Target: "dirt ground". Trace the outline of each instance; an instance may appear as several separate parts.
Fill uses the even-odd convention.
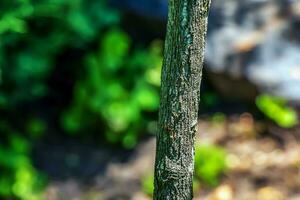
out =
[[[215,188],[202,187],[195,193],[195,199],[212,200],[300,200],[300,126],[293,129],[282,129],[269,122],[261,122],[254,120],[251,114],[247,113],[229,116],[225,121],[217,122],[205,117],[201,117],[199,123],[199,130],[197,142],[202,143],[213,143],[224,147],[227,152],[226,161],[228,168],[224,175],[221,178],[219,186]],[[64,150],[57,146],[57,152],[66,152],[73,156],[68,160],[71,164],[70,171],[71,176],[59,177],[55,170],[50,173],[54,178],[50,179],[50,183],[46,190],[46,200],[63,200],[67,199],[76,200],[148,200],[152,199],[142,191],[141,182],[142,178],[153,173],[154,158],[155,152],[155,138],[151,137],[141,142],[135,150],[130,152],[118,151],[112,151],[105,149],[95,149],[91,147],[82,146],[78,144],[73,144]],[[49,158],[52,154],[62,158],[66,155],[56,155],[54,146],[47,154]],[[58,164],[53,164],[53,168],[60,165],[60,158],[54,158],[53,162]],[[78,168],[72,167],[72,163],[75,167],[76,163],[80,163]]]

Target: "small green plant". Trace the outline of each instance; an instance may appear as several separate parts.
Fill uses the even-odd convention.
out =
[[[43,175],[36,171],[34,167],[32,166],[30,157],[29,156],[30,148],[30,144],[25,139],[21,137],[17,134],[11,133],[9,140],[9,145],[4,146],[0,144],[0,172],[1,170],[0,179],[0,196],[7,198],[16,197],[22,200],[37,200],[41,199],[43,186],[45,185],[46,181]]]
[[[195,173],[196,177],[200,179],[200,181],[208,185],[209,186],[215,186],[218,184],[220,175],[225,172],[226,168],[226,154],[225,150],[220,147],[214,145],[208,144],[202,144],[200,145],[196,145],[195,150]]]
[[[150,196],[154,195],[153,194],[154,186],[154,175],[152,174],[150,175],[146,175],[148,176],[143,177],[142,182],[142,188],[143,192]]]
[[[283,98],[271,96],[266,94],[262,94],[264,95],[259,95],[256,99],[256,104],[260,111],[275,122],[280,126],[285,128],[289,128],[295,126],[298,122],[298,117],[296,111],[292,108],[288,106],[286,101]]]

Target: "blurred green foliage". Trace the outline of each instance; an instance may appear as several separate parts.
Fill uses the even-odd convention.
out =
[[[216,186],[219,182],[219,178],[221,174],[225,172],[226,168],[226,153],[224,149],[220,147],[210,144],[202,144],[200,145],[196,145],[195,150],[195,173],[196,177],[200,179],[202,183],[204,183],[209,186]]]
[[[160,84],[160,71],[162,63],[161,42],[155,41],[146,49],[136,49],[132,48],[131,40],[127,34],[119,29],[112,29],[105,34],[102,39],[98,51],[88,54],[85,59],[85,69],[86,73],[84,78],[77,81],[73,94],[73,100],[70,107],[63,114],[61,119],[62,125],[69,133],[75,134],[86,129],[87,127],[91,127],[92,118],[100,122],[103,121],[106,127],[103,131],[107,140],[112,143],[121,142],[125,148],[133,148],[137,142],[138,136],[142,134],[145,129],[151,123],[151,119],[145,113],[155,112],[157,110],[159,103],[158,87]]]
[[[266,94],[262,94],[257,97],[256,102],[257,107],[268,117],[278,124],[280,126],[286,128],[290,128],[294,126],[298,123],[298,119],[297,112],[292,108],[288,106],[286,100],[283,99],[283,98],[271,96]]]
[[[142,189],[144,193],[150,196],[154,195],[153,194],[154,188],[154,176],[155,175],[151,174],[149,175],[148,175],[142,178]]]
[[[93,0],[89,1],[79,0],[40,0],[36,1],[30,0],[18,0],[14,1],[6,0],[0,2],[0,67],[2,70],[2,83],[0,93],[1,107],[13,106],[25,100],[32,100],[47,95],[47,86],[45,82],[57,64],[57,56],[64,51],[66,47],[81,48],[85,48],[87,44],[96,38],[101,30],[109,25],[117,24],[120,19],[118,13],[112,10],[107,7],[104,0]]]
[[[48,130],[50,124],[56,124],[48,119],[49,114],[39,102],[43,98],[60,98],[71,99],[69,105],[62,104],[58,106],[54,112],[59,112],[61,128],[72,135],[79,134],[87,134],[88,127],[94,127],[97,133],[111,143],[117,143],[126,148],[133,148],[142,134],[146,133],[154,133],[156,125],[156,112],[159,103],[158,88],[160,84],[160,73],[162,61],[162,46],[160,41],[154,41],[148,47],[141,44],[133,44],[130,36],[121,29],[119,24],[121,17],[120,13],[108,7],[106,0],[15,0],[1,0],[0,5],[0,116],[0,197],[28,200],[41,199],[39,192],[45,180],[41,174],[34,169],[31,158],[32,148],[37,140],[42,138]],[[57,96],[49,85],[54,84],[52,78],[57,71],[65,71],[60,68],[70,69],[75,72],[71,76],[74,85],[72,96],[68,97]],[[80,51],[79,57],[69,59],[65,52]],[[71,80],[65,79],[66,84]]]
[[[16,133],[12,133],[9,135],[8,144],[4,145],[0,143],[0,172],[1,170],[0,179],[0,197],[10,197],[14,196],[20,199],[29,200],[37,200],[41,199],[42,195],[42,189],[46,181],[45,177],[41,174],[35,170],[31,163],[30,157],[30,151],[31,147],[27,140],[26,140]],[[1,124],[1,130],[3,130],[3,124]]]

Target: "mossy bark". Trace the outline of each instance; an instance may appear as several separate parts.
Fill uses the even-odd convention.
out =
[[[210,0],[169,0],[169,9],[166,40],[165,45],[164,60],[162,72],[161,100],[159,114],[159,124],[157,138],[157,143],[155,167],[155,179],[154,200],[191,200],[193,197],[193,191],[192,187],[194,168],[194,146],[195,134],[197,130],[198,109],[200,98],[200,86],[202,75],[205,42],[207,27],[207,21],[210,4]]]

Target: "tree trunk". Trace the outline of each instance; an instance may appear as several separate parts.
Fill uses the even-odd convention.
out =
[[[207,23],[208,12],[210,5],[210,0],[169,0],[169,9],[167,31],[165,45],[164,60],[162,72],[161,100],[159,114],[159,123],[157,139],[156,159],[155,166],[155,179],[154,200],[191,200],[193,197],[193,191],[192,187],[194,168],[194,146],[195,134],[197,131],[198,108],[200,99],[200,85],[201,81]]]

